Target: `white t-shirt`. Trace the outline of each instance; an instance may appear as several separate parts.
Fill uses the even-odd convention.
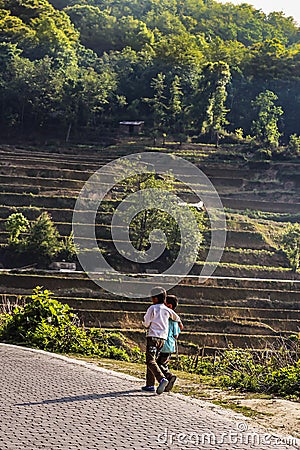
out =
[[[161,338],[166,340],[168,336],[169,322],[169,318],[177,322],[181,321],[179,316],[171,309],[164,304],[154,304],[149,307],[144,317],[144,324],[148,329],[147,336],[152,337],[156,337]]]

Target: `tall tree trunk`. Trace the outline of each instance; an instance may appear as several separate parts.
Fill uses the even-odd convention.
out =
[[[67,144],[69,141],[71,131],[72,127],[72,123],[70,122],[67,132],[66,139]]]

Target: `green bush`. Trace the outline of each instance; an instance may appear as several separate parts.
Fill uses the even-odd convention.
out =
[[[231,347],[227,350],[220,352],[216,357],[201,357],[197,355],[188,356],[184,355],[179,355],[178,359],[170,362],[171,368],[205,376],[214,376],[216,383],[227,388],[232,388],[244,391],[256,392],[274,394],[291,398],[300,398],[300,339],[298,335],[288,337],[278,342],[277,350],[272,352],[258,352],[242,349],[235,349]]]
[[[120,333],[102,331],[101,329],[93,328],[88,332],[91,338],[102,350],[105,354],[106,350],[104,349],[109,349],[106,357],[114,359],[120,359],[127,360],[133,362],[145,362],[145,354],[136,346],[129,343],[125,336]]]
[[[299,155],[300,151],[300,136],[296,135],[297,134],[292,134],[290,137],[288,145],[288,149],[291,155]]]
[[[6,229],[9,233],[7,249],[14,255],[22,258],[23,262],[31,264],[36,263],[41,266],[46,266],[56,258],[63,259],[71,262],[76,260],[76,249],[72,233],[66,237],[61,237],[58,231],[48,212],[43,212],[38,218],[30,223],[26,217],[21,213],[13,213],[7,219],[5,225]]]
[[[195,373],[201,375],[207,375],[215,373],[215,365],[213,360],[209,357],[199,357],[199,355],[188,356],[186,355],[179,355],[177,360],[171,360],[171,364],[170,364],[173,368],[191,373]]]
[[[268,371],[268,366],[255,362],[254,356],[251,352],[240,349],[231,349],[224,352],[219,358],[216,363],[216,371],[222,384],[227,387],[232,387],[249,391],[260,391],[265,389],[265,378]]]
[[[39,287],[37,287],[29,298],[24,307],[17,306],[13,309],[12,314],[4,314],[0,315],[0,337],[1,341],[25,345],[49,351],[64,353],[75,353],[90,356],[97,356],[129,361],[131,357],[135,360],[142,357],[140,350],[135,347],[131,348],[123,335],[116,333],[109,333],[99,330],[89,331],[80,326],[79,320],[77,316],[71,312],[70,307],[52,298],[50,292]]]
[[[294,365],[290,365],[271,372],[267,377],[267,383],[269,392],[282,395],[283,396],[296,397],[300,397],[300,360]]]
[[[299,269],[300,263],[300,226],[299,222],[294,224],[290,224],[286,227],[284,232],[282,235],[280,244],[281,248],[286,255],[289,261],[291,269],[295,272]]]
[[[299,358],[300,348],[300,341],[298,336],[292,336],[287,342],[283,342],[282,346],[275,352],[270,355],[266,354],[259,354],[245,350],[239,349],[230,349],[219,356],[215,364],[215,373],[218,374],[221,385],[248,391],[272,393],[286,397],[300,397],[300,362]]]
[[[83,354],[89,356],[100,354],[98,347],[91,339],[87,337],[85,330],[70,323],[66,325],[51,325],[44,319],[43,319],[33,331],[28,331],[26,338],[26,343],[28,343],[32,346],[45,350],[64,353],[74,353]]]

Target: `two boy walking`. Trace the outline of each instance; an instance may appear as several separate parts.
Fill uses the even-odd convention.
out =
[[[147,369],[146,378],[146,386],[142,387],[143,391],[154,392],[155,378],[159,384],[156,390],[157,395],[171,390],[177,377],[169,371],[167,364],[171,355],[175,350],[175,341],[183,327],[180,318],[174,311],[178,303],[176,296],[167,296],[166,291],[162,288],[154,288],[151,292],[152,306],[149,307],[144,317],[144,324],[148,329],[147,335],[146,358]]]

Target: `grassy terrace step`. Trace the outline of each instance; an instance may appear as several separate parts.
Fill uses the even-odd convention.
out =
[[[131,152],[124,148],[117,151],[112,152],[110,148],[100,150],[96,153],[91,153],[89,150],[84,156],[84,153],[74,155],[65,153],[60,154],[56,152],[51,153],[43,151],[19,151],[15,149],[11,152],[0,151],[2,163],[16,162],[19,163],[30,161],[32,164],[40,162],[52,164],[59,162],[62,164],[77,164],[79,159],[83,165],[96,165],[103,162],[105,164],[110,161],[126,154],[131,154]],[[233,178],[246,177],[250,175],[253,179],[253,169],[249,170],[249,167],[239,168],[241,167],[231,168],[228,163],[217,162],[219,163],[205,161],[205,165],[203,169],[210,175],[213,175],[216,171],[222,178],[225,172],[227,177]],[[150,148],[145,148],[146,151],[153,150]],[[201,151],[200,159],[203,155]]]
[[[278,271],[276,270],[283,272],[285,268],[289,273],[289,263],[285,255],[272,251],[265,250],[249,249],[249,247],[240,248],[236,247],[240,251],[226,250],[225,248],[220,263],[219,270],[223,270],[227,268],[240,269],[252,271],[259,270],[271,272]],[[106,251],[115,252],[113,241],[110,240],[111,236],[111,232],[109,227],[104,225],[99,225],[95,227],[99,247],[106,250]],[[0,219],[0,244],[6,244],[8,241],[9,232],[4,231],[6,220]],[[56,224],[59,231],[62,236],[68,236],[72,230],[71,224]],[[205,260],[207,255],[208,249],[200,250],[198,258],[199,264]],[[235,241],[237,245],[241,243],[238,239],[231,240],[231,245]],[[286,274],[284,272],[283,277],[290,276],[290,273]],[[199,267],[194,270],[199,273]],[[37,217],[40,213],[37,213],[33,216]],[[87,245],[89,241],[87,239],[86,244]],[[267,245],[264,246],[268,249]]]
[[[235,347],[243,348],[264,349],[272,347],[278,343],[278,336],[270,335],[256,335],[232,334],[197,332],[192,333],[183,331],[180,336],[179,345],[179,350],[184,350],[181,346],[185,343],[191,343],[195,344],[201,348],[203,347],[225,349],[231,344]],[[145,334],[145,330],[122,329],[120,328],[107,328],[107,330],[119,332],[132,339],[139,344],[142,348],[145,347],[145,343],[146,339]]]
[[[299,191],[285,191],[283,187],[279,187],[279,191],[269,191],[265,190],[252,193],[254,192],[237,191],[235,192],[231,190],[230,192],[219,192],[219,195],[223,198],[240,201],[241,204],[245,201],[262,202],[269,202],[274,205],[274,199],[279,203],[294,203],[298,205],[300,204],[300,200]]]
[[[0,169],[0,175],[7,175],[16,177],[20,176],[24,177],[34,177],[57,178],[61,179],[62,178],[79,181],[81,180],[85,181],[95,172],[91,170],[89,171],[58,169],[49,169],[46,167],[40,167],[40,168],[28,166],[15,166],[5,167],[1,166]]]
[[[178,313],[184,317],[198,317],[200,321],[203,318],[210,318],[214,320],[219,320],[223,319],[232,320],[241,320],[245,319],[254,321],[263,322],[270,325],[278,322],[283,324],[289,322],[294,323],[300,326],[300,310],[284,309],[270,309],[233,307],[211,306],[199,304],[199,305],[188,304],[181,300],[178,309]],[[56,297],[60,302],[68,304],[73,310],[89,312],[92,314],[94,312],[116,312],[123,314],[127,312],[144,314],[147,309],[150,305],[150,301],[142,301],[139,299],[129,300],[98,299],[66,297]],[[0,306],[7,303],[14,304],[18,301],[18,296],[14,294],[2,294],[2,298],[0,298]]]
[[[300,213],[300,203],[292,203],[292,197],[290,203],[285,202],[263,201],[245,200],[241,201],[237,199],[233,199],[222,197],[221,199],[224,207],[241,211],[248,209],[252,210],[256,210],[268,212],[285,213]]]
[[[246,277],[266,279],[283,279],[287,280],[293,277],[297,280],[300,280],[300,274],[298,273],[294,274],[291,269],[287,268],[276,267],[260,265],[252,265],[229,263],[223,263],[221,262],[215,270],[213,275],[220,277],[235,277],[242,278]],[[201,273],[204,263],[197,261],[190,273],[196,275]]]
[[[50,156],[48,158],[39,155],[35,156],[17,156],[17,155],[13,157],[1,154],[0,168],[5,167],[17,166],[26,167],[34,167],[41,168],[45,167],[59,169],[68,169],[72,170],[73,167],[76,171],[78,168],[78,161],[66,158],[62,158],[58,159],[56,157]],[[101,166],[107,164],[111,159],[103,158],[99,155],[97,161],[90,162],[87,158],[80,162],[80,167],[85,170],[97,170]]]
[[[243,277],[250,277],[254,278],[257,277],[269,279],[290,279],[292,275],[295,279],[300,280],[300,273],[293,274],[290,268],[285,268],[261,265],[256,264],[256,265],[247,264],[248,260],[244,260],[242,264],[220,262],[214,272],[215,275],[221,277],[230,277],[234,276]],[[191,274],[200,275],[205,263],[198,260],[191,271]],[[127,273],[139,273],[144,267],[133,263],[127,267]],[[0,246],[4,246],[4,243],[7,242],[7,234],[0,231]],[[116,262],[116,258],[113,253],[107,256],[107,260],[114,266]],[[105,248],[102,241],[99,242],[100,248]]]
[[[71,148],[53,146],[51,149],[44,147],[36,148],[29,148],[10,146],[0,146],[0,155],[3,156],[12,157],[16,156],[22,158],[22,157],[45,158],[60,160],[81,161],[85,162],[88,158],[89,161],[98,162],[99,158],[109,161],[114,159],[117,157],[126,155],[127,154],[132,154],[126,145],[116,147],[98,146],[97,148],[86,145],[82,146],[78,146],[72,145]],[[135,148],[131,147],[133,150],[137,150]]]
[[[49,195],[53,196],[61,195],[62,197],[69,196],[78,196],[80,189],[76,187],[74,188],[59,186],[41,186],[36,183],[34,184],[13,184],[15,185],[7,184],[1,184],[2,193],[15,194],[22,194],[26,195],[31,194],[36,195],[40,194],[45,195],[46,192],[49,197]]]
[[[270,246],[263,235],[266,225],[265,220],[257,221],[252,220],[250,221],[243,220],[233,222],[232,213],[230,213],[230,217],[227,221],[227,247],[251,248],[251,244],[255,247]],[[12,206],[0,204],[0,218],[4,219],[13,212],[18,211],[28,215],[29,213],[33,218],[37,217],[33,213],[46,210],[50,212],[54,220],[61,228],[62,233],[65,226],[67,235],[71,226],[73,210],[70,208],[64,208],[58,209],[57,207],[33,206]],[[112,218],[112,212],[113,206],[116,202],[106,202],[104,206],[112,210],[101,210],[97,215],[97,225],[100,231],[102,225],[106,225],[108,231]],[[88,213],[82,212],[80,217],[84,228],[91,227],[95,225],[84,222],[89,220]],[[32,199],[36,204],[38,199],[43,200],[49,196],[26,196],[27,204]],[[55,203],[57,198],[66,201],[75,202],[75,198],[61,197],[53,197],[50,201]],[[5,201],[7,195],[11,195],[13,201],[15,198],[15,194],[1,194]],[[277,228],[282,227],[282,220],[280,224],[273,222]],[[19,202],[22,196],[17,195],[17,199]],[[232,241],[234,245],[230,245]],[[239,243],[242,245],[235,245]],[[288,217],[285,219],[288,221]],[[271,250],[269,248],[265,250]]]
[[[55,187],[59,184],[64,184],[64,187],[75,187],[82,186],[85,180],[75,180],[60,178],[56,178],[29,176],[18,176],[17,178],[13,178],[8,175],[2,174],[0,176],[0,180],[2,184],[16,185],[26,184],[32,184],[43,187],[47,186],[51,187]],[[224,186],[229,187],[235,187],[239,188],[243,185],[244,181],[243,179],[222,178],[216,177],[210,177],[213,184],[221,188]],[[181,183],[180,186],[185,187]]]
[[[299,332],[300,321],[268,319],[262,320],[257,319],[217,318],[210,316],[179,313],[184,325],[185,332],[211,332],[227,334],[231,334],[274,335],[280,333]],[[96,310],[76,310],[79,316],[87,327],[102,327],[106,328],[111,327],[129,328],[134,329],[140,327],[143,320],[144,312],[106,310],[102,311]]]
[[[97,162],[100,157],[109,161],[114,159],[134,152],[143,150],[139,144],[138,149],[131,145],[129,148],[124,141],[124,145],[115,147],[111,146],[98,146],[97,148],[86,145],[76,146],[72,145],[71,148],[53,146],[51,149],[42,147],[40,148],[29,148],[10,146],[1,145],[0,150],[0,155],[14,156],[18,156],[22,157],[26,156],[52,158],[59,160],[87,161],[87,159]]]
[[[55,207],[49,208],[41,206],[12,206],[0,204],[0,217],[5,220],[10,214],[16,212],[20,212],[24,214],[29,220],[33,220],[37,218],[42,212],[46,211],[50,213],[54,222],[62,222],[71,224],[73,215],[73,209],[69,208],[60,209]],[[97,222],[110,223],[112,216],[111,212],[105,212],[103,211],[97,215]],[[84,215],[84,212],[82,215],[82,221],[85,217],[89,217],[88,214]]]
[[[73,209],[76,201],[76,197],[70,197],[54,196],[50,197],[45,195],[28,195],[9,193],[0,193],[0,204],[11,206],[27,206],[42,207],[50,209],[53,208],[58,208],[62,209],[66,208],[69,209]]]
[[[287,175],[278,171],[275,179],[269,180],[263,175],[268,171],[264,170],[245,169],[228,167],[228,165],[205,163],[201,168],[209,178],[218,180],[217,185],[228,185],[234,187],[241,187],[243,184],[258,187],[262,182],[264,187],[272,186],[276,188],[281,183],[286,182],[286,176],[293,181],[300,181],[296,174]],[[78,160],[73,161],[71,158],[58,158],[55,153],[47,158],[39,156],[14,156],[14,157],[2,155],[2,159],[0,167],[7,170],[15,168],[24,169],[26,168],[40,171],[48,168],[50,170],[70,171],[78,172]],[[93,172],[113,159],[102,154],[95,159],[90,159],[88,154],[80,164],[81,172]],[[263,180],[257,179],[260,175]],[[253,181],[255,177],[257,180]]]
[[[263,250],[270,251],[272,248],[264,241],[262,236],[258,233],[250,232],[244,232],[228,231],[226,244],[227,243],[228,247],[234,247],[242,249],[259,250]],[[110,230],[109,226],[99,225],[95,227],[97,236],[99,236],[97,240],[99,246],[108,251],[114,250],[114,241],[111,240],[110,235]],[[59,231],[65,236],[69,235],[71,231],[71,224],[69,225],[58,226]],[[86,234],[89,234],[88,225],[83,225],[81,236],[82,242],[86,242],[86,246],[88,247],[90,242],[90,238],[84,238],[84,231],[86,228]],[[32,210],[32,219],[37,217],[42,211],[37,211]],[[3,243],[8,234],[4,231],[2,231],[2,241]],[[241,254],[239,258],[247,257]],[[50,213],[53,219],[52,209]],[[15,212],[13,210],[9,213]]]
[[[279,267],[289,267],[289,263],[286,256],[282,253],[279,253],[275,251],[262,250],[258,250],[249,248],[248,249],[236,247],[236,248],[225,249],[222,257],[221,261],[225,263],[231,263],[253,265],[259,265]]]
[[[101,158],[110,160],[123,155],[138,151],[158,151],[156,147],[149,147],[149,140],[144,140],[133,144],[124,139],[115,146],[97,148],[86,146],[71,147],[73,149],[63,148],[51,148],[51,150],[44,148],[36,149],[22,148],[18,148],[11,146],[1,146],[0,152],[3,156],[32,157],[49,158],[86,161],[88,159],[96,162]],[[286,174],[295,172],[298,161],[288,162],[270,162],[262,167],[262,164],[258,162],[251,162],[248,164],[240,163],[235,159],[223,161],[210,161],[206,158],[208,154],[214,155],[215,154],[221,155],[223,153],[227,155],[229,149],[225,148],[216,150],[211,146],[200,144],[189,144],[190,149],[182,149],[175,151],[169,145],[161,150],[166,153],[178,154],[178,156],[191,159],[196,163],[198,158],[200,164],[207,166],[214,172],[218,170],[222,171],[226,168],[240,173],[244,171],[250,173],[252,178],[255,171],[268,171],[269,168]],[[201,160],[205,154],[205,160]],[[233,162],[236,167],[232,168]]]
[[[73,209],[77,197],[67,196],[66,197],[52,196],[53,197],[38,195],[26,195],[10,193],[0,193],[0,204],[10,206],[31,206],[49,208]],[[221,196],[224,207],[232,209],[241,210],[250,209],[271,212],[288,213],[286,212],[295,213],[300,213],[300,203],[285,203],[266,201],[251,201],[246,200],[242,202],[238,200],[229,199]],[[114,202],[110,202],[112,207],[114,206]],[[185,198],[183,194],[181,198]],[[116,201],[115,205],[117,205]]]
[[[243,254],[241,250],[263,250],[270,251],[274,250],[265,240],[261,233],[248,231],[233,231],[229,230],[227,233],[226,246],[240,249],[240,254],[231,255],[230,262],[242,263],[241,258],[247,258],[247,253]],[[100,212],[97,217],[98,224],[96,226],[87,224],[77,225],[77,230],[80,230],[80,238],[85,239],[88,246],[90,239],[83,236],[89,236],[94,228],[98,239],[98,245],[103,248],[110,251],[114,249],[114,243],[111,238],[111,226],[110,228],[111,213],[101,213]],[[60,210],[48,208],[47,210],[56,224],[59,231],[63,236],[69,235],[72,229],[71,223],[56,223],[55,218],[64,219],[64,210]],[[3,219],[5,219],[12,213],[17,211],[22,212],[31,220],[35,219],[43,210],[35,209],[30,209],[30,218],[28,214],[28,210],[18,208],[17,210],[5,208],[3,212]],[[0,231],[4,233],[5,225],[5,221],[0,221]],[[67,210],[67,214],[71,215],[70,219],[72,219],[71,210]],[[286,265],[284,257],[279,260]],[[2,243],[5,238],[5,235],[3,235]],[[67,201],[69,199],[62,199]],[[103,223],[105,220],[107,224]],[[254,253],[252,255],[254,258]]]
[[[198,304],[200,305],[185,304],[182,298],[178,310],[179,314],[187,314],[199,316],[210,316],[215,318],[244,319],[248,319],[261,321],[272,320],[288,320],[300,321],[300,310],[282,309],[253,308],[213,306]],[[151,303],[148,302],[144,302],[128,300],[121,301],[104,299],[88,299],[59,297],[59,300],[70,305],[73,309],[91,311],[89,310],[98,311],[114,310],[119,311],[145,312]]]
[[[189,304],[187,299],[180,299],[180,303],[178,309],[178,314],[187,314],[201,316],[208,316],[216,318],[245,319],[249,319],[261,321],[265,321],[269,319],[299,321],[300,326],[300,309],[254,308],[233,307],[229,306],[212,306],[200,304]],[[145,312],[151,303],[148,301],[142,301],[138,299],[134,300],[127,300],[99,299],[58,297],[59,301],[69,304],[73,309],[89,311],[92,310],[97,311],[104,311],[108,310],[117,311]],[[15,296],[12,296],[14,301]]]
[[[283,291],[286,292],[300,293],[300,282],[292,279],[287,280],[269,279],[271,280],[264,279],[225,277],[217,277],[213,276],[203,281],[201,277],[197,276],[186,276],[176,288],[181,290],[185,293],[192,294],[192,298],[199,292],[201,297],[202,290],[219,288],[224,289],[230,289],[242,291],[256,290],[260,292],[266,291],[270,293]],[[99,287],[83,272],[58,272],[38,270],[16,270],[12,271],[4,271],[0,273],[0,278],[3,282],[19,278],[31,280],[35,279],[55,280],[64,284],[72,280],[79,282],[93,290],[99,290]],[[137,278],[144,277],[146,283],[150,276],[149,274],[133,274],[131,279],[137,285],[142,282],[136,280]],[[97,277],[101,280],[102,275],[98,272]],[[118,276],[116,276],[115,280],[118,280]]]
[[[2,184],[2,188],[3,192],[15,192],[11,189],[17,190],[15,189],[26,191],[30,185],[35,190],[55,189],[61,188],[62,185],[64,189],[75,189],[79,190],[90,176],[90,172],[82,179],[76,180],[60,178],[41,177],[29,176],[21,176],[15,177],[4,175],[0,175],[0,180]],[[238,180],[238,184],[235,180],[228,179],[228,183],[225,183],[223,178],[221,179],[213,177],[211,179],[212,183],[216,186],[219,194],[227,195],[236,192],[241,192],[240,190],[243,180]],[[174,185],[178,192],[188,192],[187,188],[183,185],[178,186]],[[202,192],[208,192],[205,184],[203,188]],[[233,187],[237,187],[236,191],[233,191]],[[199,183],[197,187],[198,189],[201,185]]]
[[[42,184],[34,183],[33,185],[27,184],[13,183],[15,184],[3,184],[2,189],[2,193],[12,194],[13,193],[29,193],[36,194],[41,193],[44,191],[50,192],[52,191],[55,193],[57,190],[61,195],[72,196],[77,197],[80,191],[80,187],[71,188],[69,187],[67,188],[55,186],[43,186]],[[193,202],[198,202],[198,197],[193,196],[191,199],[191,195],[188,190],[183,190],[176,188],[175,190],[176,194],[180,196],[180,198]],[[111,193],[118,202],[124,198],[119,196],[119,192],[122,192],[123,187],[116,184],[114,187],[114,191]],[[210,190],[206,187],[204,185],[201,191],[203,195],[205,194],[210,196]],[[219,188],[219,195],[228,195],[228,188],[225,193]],[[79,186],[79,183],[84,184],[84,181],[75,181]],[[104,183],[99,183],[99,188],[102,184],[104,187]]]
[[[62,187],[66,189],[79,189],[83,186],[84,182],[83,180],[75,180],[60,178],[33,177],[23,176],[24,177],[18,176],[17,178],[13,178],[8,175],[0,175],[1,186],[23,186],[21,185],[47,188],[45,187],[54,188],[60,188]]]
[[[245,170],[242,173],[240,168],[234,171],[224,168],[220,169],[205,167],[204,170],[209,176],[213,183],[217,186],[219,191],[228,190],[227,188],[239,188],[260,190],[263,195],[267,190],[279,188],[284,191],[284,186],[286,182],[286,177],[280,177],[273,181],[266,181],[262,180],[252,181],[254,172]],[[33,170],[42,171],[45,175],[45,166],[49,170],[61,170],[65,174],[64,170],[73,171],[75,175],[78,171],[78,161],[58,160],[52,156],[47,159],[40,156],[32,157],[19,156],[14,157],[2,155],[3,159],[1,166],[6,170],[11,170],[15,167],[19,167],[20,171],[26,168]],[[87,171],[86,179],[91,172],[95,171],[113,158],[106,159],[103,155],[94,162],[80,162],[81,172]],[[299,178],[295,175],[290,175],[289,179],[297,188],[300,183]],[[18,178],[13,181],[18,184]],[[240,194],[245,195],[244,192]],[[241,177],[242,174],[245,178]],[[29,159],[30,165],[28,163]]]
[[[185,282],[190,284],[183,284],[177,286],[170,291],[178,296],[183,302],[196,305],[198,304],[207,305],[225,306],[226,305],[238,307],[264,308],[299,309],[300,291],[300,283],[290,281],[286,282],[275,280],[256,280],[220,278],[208,280],[206,285],[200,284],[192,284],[197,282],[197,277],[194,279],[186,279]],[[116,299],[118,297],[108,293],[83,275],[76,274],[72,273],[68,274],[40,274],[10,273],[2,272],[0,275],[0,293],[9,294],[29,294],[36,285],[41,286],[54,292],[55,295],[63,297],[102,298],[107,298]],[[133,286],[138,287],[136,280]]]

